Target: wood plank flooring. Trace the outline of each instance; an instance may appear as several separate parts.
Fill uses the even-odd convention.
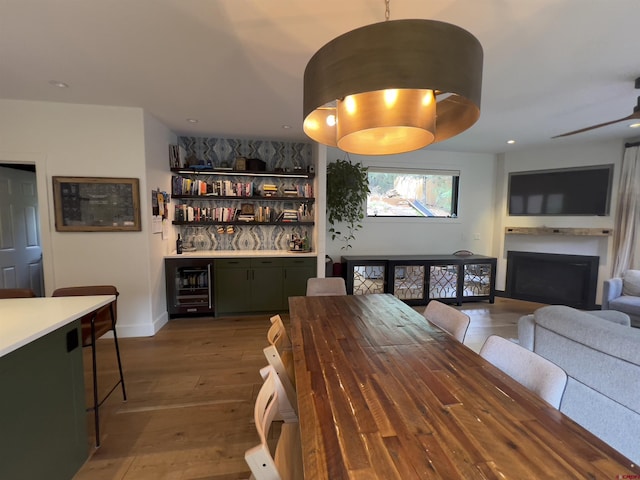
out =
[[[266,343],[269,315],[251,317],[180,319],[173,320],[152,338],[120,339],[128,401],[123,403],[120,389],[116,390],[101,408],[101,448],[93,448],[92,414],[87,414],[91,456],[73,480],[232,480],[249,478],[249,471],[244,461],[244,451],[258,442],[253,420],[253,401],[262,382],[258,369],[266,364],[262,351]],[[465,304],[459,308],[470,315],[471,323],[465,343],[477,352],[487,336],[493,333],[510,338],[517,337],[517,320],[521,315],[530,313],[541,305],[497,297],[495,305],[483,302]],[[99,380],[106,391],[115,382],[117,371],[112,339],[98,341]],[[85,348],[85,365],[89,366],[85,381],[89,393],[91,384],[89,350]]]

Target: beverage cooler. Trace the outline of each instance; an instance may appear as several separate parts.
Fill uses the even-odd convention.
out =
[[[165,259],[165,270],[167,290],[167,305],[169,316],[189,314],[214,314],[213,279],[213,265],[212,260],[202,259],[172,259]]]

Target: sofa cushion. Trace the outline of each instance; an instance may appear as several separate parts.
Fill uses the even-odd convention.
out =
[[[623,295],[626,295],[640,297],[640,270],[628,270],[624,273],[623,280]]]
[[[630,296],[621,296],[609,302],[609,308],[630,315],[636,316],[640,315],[640,297]]]

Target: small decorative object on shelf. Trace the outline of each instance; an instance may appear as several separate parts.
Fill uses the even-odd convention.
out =
[[[178,254],[182,254],[182,247],[183,249],[181,236],[179,233],[176,242],[176,253]]]
[[[305,231],[301,238],[300,234],[294,233],[292,234],[289,243],[289,251],[302,253],[306,252],[310,252],[311,248],[310,247],[310,242]]]

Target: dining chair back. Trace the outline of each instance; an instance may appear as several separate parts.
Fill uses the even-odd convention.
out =
[[[269,365],[273,367],[282,384],[288,398],[296,414],[298,413],[297,402],[297,398],[295,386],[295,376],[294,372],[292,350],[287,350],[281,351],[276,344],[271,344],[263,349],[264,355]]]
[[[286,328],[280,315],[275,315],[270,318],[271,324],[272,324],[267,333],[267,339],[271,345],[278,344],[279,348],[283,350],[290,350],[292,346],[290,338],[286,330]]]
[[[307,280],[306,296],[332,296],[345,295],[347,294],[345,280],[341,277],[328,277],[324,278],[312,277]]]
[[[24,288],[7,288],[5,289],[0,289],[0,299],[17,298],[30,298],[37,297],[32,289]]]
[[[463,344],[470,322],[469,316],[449,305],[447,305],[437,300],[431,300],[427,305],[423,314],[426,319],[454,337]]]
[[[557,409],[559,409],[562,398],[567,382],[567,375],[564,370],[550,361],[505,338],[496,335],[492,335],[487,338],[480,351],[481,356],[508,375]]]
[[[252,473],[251,479],[260,480],[299,480],[304,478],[302,466],[302,455],[299,424],[296,422],[282,423],[280,431],[273,455],[268,442],[273,421],[279,416],[279,397],[285,395],[277,380],[277,374],[271,366],[266,366],[266,377],[256,399],[254,410],[254,420],[260,443],[245,452],[245,460]]]
[[[104,295],[115,295],[115,300],[91,313],[85,315],[80,319],[81,325],[82,347],[91,347],[92,361],[93,391],[93,399],[92,406],[86,411],[94,411],[96,448],[100,446],[100,433],[99,408],[102,404],[120,384],[124,401],[127,400],[126,392],[116,328],[117,314],[117,299],[119,293],[114,285],[97,285],[95,286],[85,286],[58,288],[53,292],[52,297]],[[105,334],[111,331],[113,336],[119,372],[119,379],[102,399],[99,398],[98,387],[96,341]]]
[[[275,420],[281,420],[287,423],[299,421],[298,416],[280,379],[276,372],[276,388],[280,393],[278,396],[278,408],[279,414]],[[260,374],[263,380],[267,380],[267,376],[270,371],[275,371],[274,367],[272,365],[268,365],[260,369]]]

